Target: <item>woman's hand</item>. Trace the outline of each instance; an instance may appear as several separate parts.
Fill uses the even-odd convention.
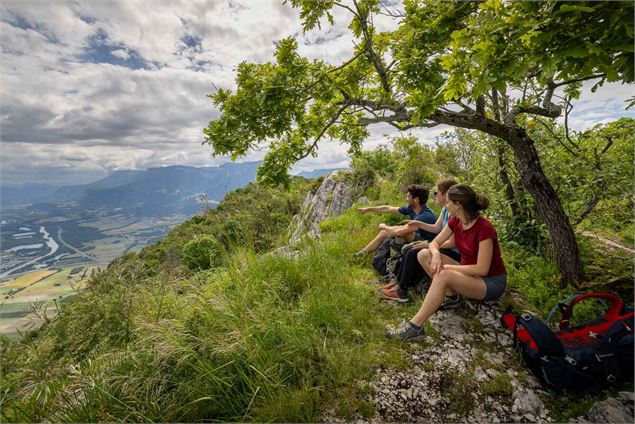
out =
[[[420,228],[420,221],[412,220],[404,220],[403,223],[404,225],[411,226],[415,228]]]
[[[429,246],[429,242],[424,240],[419,240],[421,241],[418,241],[411,243],[412,248],[428,248]]]
[[[369,209],[370,208],[361,207],[356,210],[361,214],[362,214],[366,213]]]
[[[442,261],[440,252],[436,251],[432,253],[432,258],[430,268],[431,271],[433,276],[435,275],[443,269],[443,263]]]

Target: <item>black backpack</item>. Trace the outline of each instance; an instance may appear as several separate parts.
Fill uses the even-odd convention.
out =
[[[547,389],[560,393],[565,391],[577,395],[593,394],[612,386],[618,386],[624,382],[633,380],[634,342],[634,312],[624,305],[620,297],[611,293],[589,293],[575,296],[568,304],[561,304],[562,317],[559,324],[559,330],[554,332],[545,323],[535,316],[527,313],[515,315],[508,309],[501,318],[502,324],[513,332],[515,345],[521,352],[528,367]],[[575,305],[588,298],[595,298],[604,301],[609,305],[604,315],[595,319],[575,327],[569,326]]]
[[[394,237],[391,237],[384,241],[376,251],[371,261],[373,267],[382,277],[382,279],[387,281],[395,279],[402,261],[402,254],[401,252],[404,245],[396,242]],[[395,253],[391,253],[394,249]]]

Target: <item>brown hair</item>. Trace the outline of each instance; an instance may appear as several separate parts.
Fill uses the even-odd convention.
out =
[[[427,202],[429,195],[429,190],[427,187],[420,185],[410,185],[406,187],[406,191],[414,198],[419,198],[419,204],[423,206]]]
[[[466,185],[462,184],[457,184],[449,188],[447,192],[448,199],[454,202],[458,202],[464,210],[469,220],[475,220],[479,215],[479,211],[486,209],[489,205],[489,200],[484,196],[476,194],[473,189]]]
[[[437,182],[436,186],[438,190],[441,194],[445,195],[449,189],[451,187],[459,183],[452,179],[445,179],[438,182]]]

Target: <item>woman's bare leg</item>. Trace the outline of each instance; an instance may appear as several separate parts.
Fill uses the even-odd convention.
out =
[[[461,273],[457,271],[442,270],[433,278],[431,286],[418,312],[410,321],[418,326],[422,326],[424,322],[428,320],[431,315],[434,314],[442,302],[447,288],[449,288],[458,293],[466,297],[474,299],[483,299],[486,294],[486,285],[482,278]]]
[[[432,277],[430,269],[431,259],[432,261],[432,255],[429,249],[423,249],[417,254],[417,259],[428,275]],[[441,260],[444,265],[458,265],[460,264],[448,256],[441,254]],[[449,286],[446,289],[445,295],[450,296],[454,295],[455,293]]]

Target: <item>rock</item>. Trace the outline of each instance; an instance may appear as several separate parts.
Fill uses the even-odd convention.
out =
[[[512,412],[519,416],[523,416],[527,414],[530,414],[535,416],[540,414],[544,409],[544,405],[543,403],[533,390],[521,389],[514,392],[514,399],[512,407]]]
[[[635,422],[635,413],[634,406],[635,396],[633,392],[619,392],[616,397],[611,397],[605,400],[597,402],[590,408],[586,416],[579,417],[571,422],[617,423],[630,423]]]
[[[302,235],[306,234],[313,238],[319,238],[320,234],[319,229],[319,224],[327,218],[339,215],[351,207],[353,203],[353,187],[342,177],[346,171],[334,171],[325,178],[317,191],[313,194],[309,192],[302,206],[301,212],[295,216],[292,222],[292,228],[295,228],[288,244],[293,245],[298,243]]]

